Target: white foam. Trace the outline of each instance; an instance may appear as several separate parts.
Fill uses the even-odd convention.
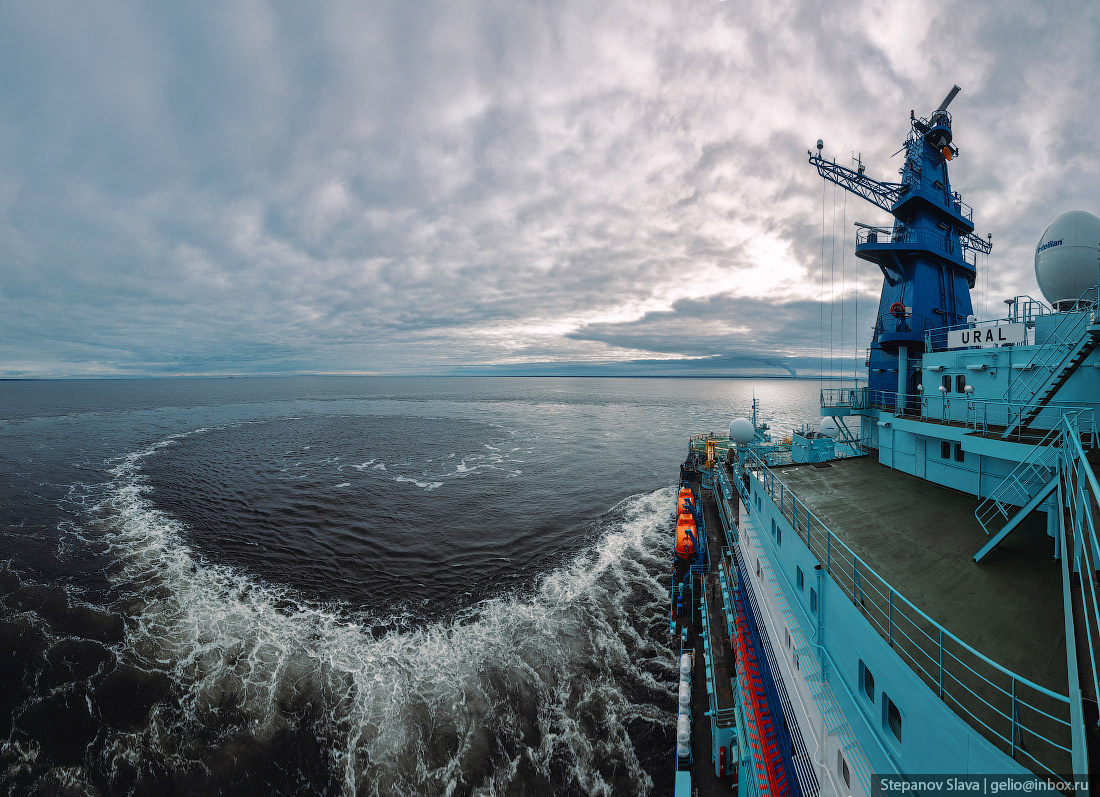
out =
[[[153,751],[169,768],[194,769],[171,740],[184,739],[227,703],[248,718],[250,734],[263,741],[287,726],[282,706],[306,703],[318,714],[316,734],[325,741],[346,793],[407,793],[477,791],[490,794],[506,791],[517,773],[517,757],[495,761],[486,775],[485,752],[500,748],[494,739],[539,740],[522,754],[549,780],[551,761],[566,762],[570,782],[587,793],[610,794],[614,784],[603,779],[597,761],[629,773],[638,794],[653,787],[627,733],[628,724],[639,719],[672,733],[673,713],[629,698],[643,687],[671,698],[677,661],[664,642],[641,636],[665,610],[671,537],[666,526],[671,489],[627,499],[612,511],[613,522],[600,541],[571,562],[543,576],[532,596],[488,599],[451,620],[375,638],[367,626],[379,622],[400,623],[400,619],[360,615],[350,622],[347,610],[299,600],[290,590],[264,583],[227,565],[203,562],[186,542],[180,522],[153,507],[139,469],[141,460],[171,441],[167,440],[127,457],[115,470],[106,495],[92,511],[105,525],[105,538],[122,566],[113,576],[121,590],[136,590],[141,604],[132,608],[123,657],[140,667],[169,673],[180,703],[157,706],[142,743],[166,747]],[[594,720],[584,709],[598,702],[596,733],[584,731]],[[469,783],[471,771],[488,780]],[[655,680],[653,669],[668,675]]]
[[[427,491],[431,491],[443,486],[443,482],[424,482],[405,476],[396,476],[393,481],[404,483],[410,483]]]
[[[337,489],[338,488],[341,488],[350,487],[352,483],[348,482],[346,482],[339,484],[335,485]]]
[[[356,470],[361,471],[365,470],[374,464],[378,460],[374,459],[371,459],[367,461],[359,464],[350,464],[345,467],[352,468]],[[339,466],[338,470],[342,470],[344,466]]]

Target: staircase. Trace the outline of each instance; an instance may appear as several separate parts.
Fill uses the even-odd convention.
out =
[[[1051,334],[1044,345],[1037,350],[1032,359],[1033,369],[1010,383],[1003,398],[1012,405],[1018,405],[1018,409],[1011,410],[1010,421],[1001,437],[1007,439],[1028,427],[1081,364],[1100,343],[1100,325],[1097,321],[1097,310],[1068,312]]]
[[[992,525],[1009,521],[1016,512],[1016,508],[1028,505],[1058,471],[1058,451],[1054,447],[1060,444],[1063,431],[1060,425],[1049,431],[1033,448],[1028,455],[975,510],[975,517],[987,534],[993,534]]]
[[[1056,556],[1060,561],[1064,599],[1070,718],[1068,729],[1073,773],[1097,774],[1100,763],[1100,716],[1096,703],[1100,692],[1100,582],[1096,579],[1100,566],[1100,549],[1095,512],[1100,509],[1100,487],[1086,451],[1081,445],[1080,415],[1066,413],[1026,460],[1019,465],[996,493],[981,504],[975,514],[988,533],[987,523],[999,516],[1008,518],[1007,507],[1030,495],[1026,502],[973,558],[977,563],[1025,517],[1049,496],[1056,496],[1060,509],[1057,513]],[[1016,719],[1013,715],[1012,744],[1016,748]]]

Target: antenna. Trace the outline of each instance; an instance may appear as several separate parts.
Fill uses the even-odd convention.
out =
[[[952,88],[944,99],[934,113],[937,114],[944,112],[959,92],[961,90],[959,86],[953,84]]]

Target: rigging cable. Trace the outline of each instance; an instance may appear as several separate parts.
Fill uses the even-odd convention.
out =
[[[836,186],[834,185],[832,198],[833,204],[832,211],[831,234],[830,281],[830,288],[829,315],[830,319],[829,340],[829,359],[827,365],[831,377],[833,373],[834,361],[834,348],[835,324],[834,320],[835,308],[835,261],[836,239],[837,235],[835,226],[836,222]]]
[[[819,304],[819,334],[818,338],[819,358],[819,389],[823,387],[823,360],[824,316],[824,255],[825,233],[825,201],[826,181],[823,176],[822,185],[821,216],[821,253],[819,269],[820,277]]]
[[[839,348],[841,358],[844,358],[846,331],[846,319],[845,306],[847,298],[846,295],[846,267],[845,262],[846,244],[842,238],[841,255],[841,316],[840,331],[841,329]],[[846,233],[846,203],[847,191],[845,191],[843,196],[842,213],[842,220],[841,233],[843,237]],[[843,369],[841,375],[846,378],[846,369]]]

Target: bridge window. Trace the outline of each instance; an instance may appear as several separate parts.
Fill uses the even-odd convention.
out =
[[[942,384],[945,393],[951,393],[952,380],[950,375],[944,375],[942,378]]]
[[[900,742],[902,738],[902,719],[900,711],[888,696],[884,692],[884,715],[885,725],[891,732],[896,739]]]
[[[946,459],[950,459],[951,455],[951,445],[950,441],[944,441],[940,442],[940,452],[941,458]]]
[[[838,750],[838,768],[844,780],[846,788],[851,786],[850,779],[850,773],[846,762],[843,755],[842,751]]]
[[[960,462],[964,462],[965,457],[965,453],[962,449],[960,443],[954,443],[954,457],[955,461]]]
[[[817,612],[817,594],[815,590],[811,586],[810,591],[810,608],[812,612]]]
[[[804,574],[800,567],[796,566],[796,585],[800,590],[804,588]]]
[[[776,529],[775,540],[777,546],[781,547],[782,541],[782,530],[780,525],[776,525]]]
[[[862,690],[871,703],[873,704],[875,699],[875,681],[872,673],[861,658],[859,662],[859,673]]]
[[[966,376],[962,374],[956,376],[956,392],[965,393],[966,383]]]

